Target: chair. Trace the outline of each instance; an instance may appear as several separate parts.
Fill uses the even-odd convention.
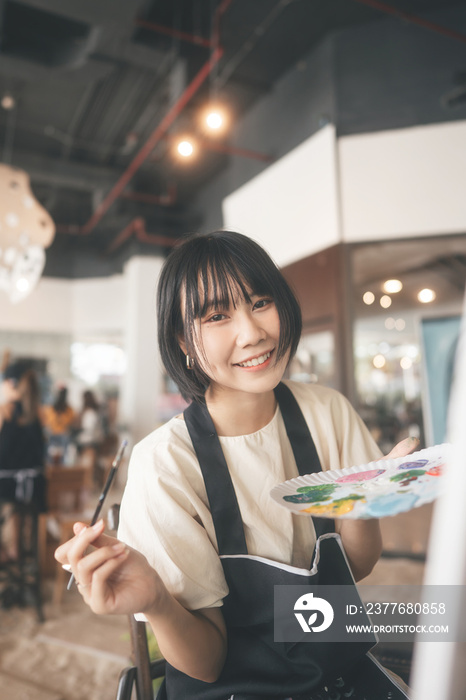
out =
[[[137,700],[153,700],[154,696],[152,681],[164,676],[166,663],[165,659],[150,660],[146,628],[146,623],[137,619],[132,615],[128,615],[133,659],[135,665],[124,668],[120,673],[117,690],[116,700],[131,700],[135,688]],[[117,531],[119,516],[119,504],[114,504],[109,510],[107,520],[108,529]]]
[[[53,526],[56,530],[57,540],[55,546],[59,546],[73,536],[73,524],[78,520],[83,520],[87,518],[88,514],[85,509],[92,482],[92,471],[86,466],[77,466],[73,467],[48,467],[46,471],[47,485],[46,489],[47,499],[47,511],[39,516],[39,553],[42,572],[45,573],[47,556],[47,530]],[[58,606],[61,602],[68,574],[57,561],[55,568],[55,578],[53,596],[53,602]]]
[[[150,660],[147,640],[146,627],[146,623],[135,619],[131,614],[129,621],[134,666],[124,668],[121,672],[119,677],[116,700],[131,700],[133,690],[135,687],[137,700],[154,700],[154,695],[152,681],[164,676],[165,672],[166,663],[165,659]]]

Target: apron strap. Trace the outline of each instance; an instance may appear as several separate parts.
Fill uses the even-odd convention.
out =
[[[273,390],[278,401],[288,437],[290,441],[297,466],[299,474],[303,476],[310,473],[316,473],[322,471],[320,460],[310,431],[299,406],[291,390],[282,382]]]
[[[301,476],[322,471],[320,460],[310,431],[297,401],[289,387],[281,381],[274,390],[281,411],[287,434],[289,438],[299,473]],[[333,519],[312,517],[317,539],[324,534],[336,531]]]
[[[205,404],[193,402],[184,412],[185,422],[195,451],[199,462],[205,485],[217,539],[219,555],[232,554],[248,554],[241,515],[233,485],[226,461],[211,417]]]

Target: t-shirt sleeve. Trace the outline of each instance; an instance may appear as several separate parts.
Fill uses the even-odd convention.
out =
[[[151,565],[160,575],[170,593],[186,608],[192,610],[220,606],[228,591],[221,564],[216,548],[215,535],[201,476],[196,474],[195,459],[181,448],[169,442],[155,445],[146,440],[134,447],[128,470],[128,478],[121,504],[118,535],[121,540],[144,554]]]

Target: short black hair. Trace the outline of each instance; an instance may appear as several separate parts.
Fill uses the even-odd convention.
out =
[[[28,369],[28,365],[24,362],[19,360],[14,362],[7,366],[3,373],[3,380],[9,380],[17,384],[23,376]]]
[[[208,306],[213,302],[215,306],[226,308],[233,304],[238,295],[249,303],[251,293],[270,296],[274,301],[278,312],[280,324],[280,337],[275,362],[280,359],[290,350],[290,359],[295,354],[302,327],[301,310],[294,294],[275,263],[262,247],[250,238],[240,233],[220,230],[205,235],[195,234],[186,239],[170,253],[163,266],[158,286],[157,303],[159,348],[162,360],[169,375],[178,386],[181,393],[186,400],[205,401],[204,396],[210,380],[196,361],[194,337],[194,321],[204,315]],[[186,358],[179,345],[180,336],[184,338],[188,353],[194,360],[193,369],[187,369]],[[185,320],[183,324],[181,302],[183,292],[185,296]]]

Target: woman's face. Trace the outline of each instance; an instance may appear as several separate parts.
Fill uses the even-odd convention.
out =
[[[261,393],[272,390],[281,380],[288,361],[288,354],[276,363],[276,358],[280,336],[280,325],[278,311],[272,298],[266,296],[252,294],[249,302],[239,296],[236,300],[236,307],[231,304],[228,308],[210,307],[202,318],[198,320],[195,330],[196,352],[196,360],[211,380],[209,388],[210,393],[217,393],[222,390]]]

